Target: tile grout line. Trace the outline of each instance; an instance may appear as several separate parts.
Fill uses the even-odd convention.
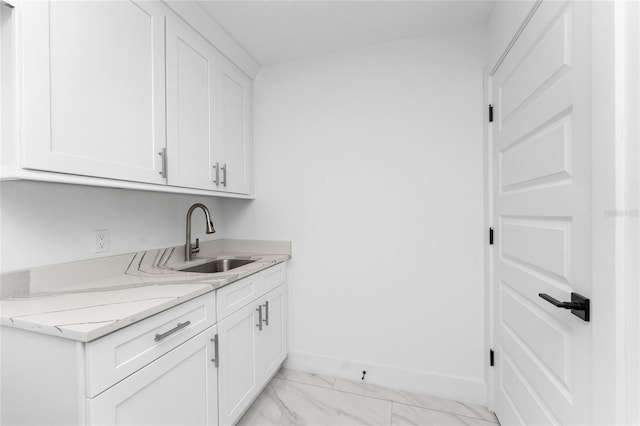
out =
[[[420,409],[442,413],[449,414],[455,417],[461,417],[465,419],[469,419],[478,420],[496,425],[499,425],[499,423],[494,421],[479,417],[474,417],[466,415],[454,413],[452,412],[430,408],[425,407],[412,404],[403,403],[395,401],[391,401],[394,403]]]
[[[323,389],[328,389],[343,393],[355,395],[377,400],[384,401],[392,403],[392,415],[393,413],[393,403],[399,404],[406,405],[411,407],[434,411],[470,419],[479,420],[498,425],[500,424],[494,421],[485,419],[480,417],[476,417],[454,413],[448,411],[425,407],[409,403],[404,403],[379,397],[374,396],[366,395],[359,393],[341,390],[334,387],[335,381],[329,389],[327,387],[300,381],[289,379],[275,375],[274,378],[291,382],[312,386]]]
[[[339,392],[340,392],[363,396],[375,399],[386,401],[393,403],[434,411],[453,415],[471,419],[484,421],[495,424],[500,424],[493,421],[485,419],[481,417],[476,417],[460,414],[454,413],[449,411],[437,409],[409,403],[386,399],[385,398],[373,396],[355,392],[341,390],[335,388],[336,379],[334,379],[334,382],[331,388]],[[460,403],[454,400],[450,400],[453,401]]]
[[[387,400],[395,404],[398,404],[420,409],[438,412],[452,415],[452,416],[465,418],[468,419],[478,420],[498,425],[499,423],[494,422],[494,421],[479,417],[476,417],[460,414],[455,413],[448,411],[425,407],[409,403],[405,403],[392,400]],[[375,399],[380,399],[379,397]]]
[[[433,408],[429,408],[417,405],[406,403],[399,402],[395,401],[391,401],[401,405],[405,405],[411,407],[427,410],[448,414],[456,417],[460,417],[468,419],[478,420],[498,425],[499,423],[484,418],[465,415],[437,409]]]

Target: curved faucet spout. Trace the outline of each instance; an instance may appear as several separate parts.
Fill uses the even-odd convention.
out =
[[[193,254],[199,253],[199,241],[197,238],[196,241],[195,248],[191,242],[191,222],[193,211],[198,208],[202,209],[205,215],[205,226],[206,224],[205,232],[208,234],[216,233],[212,222],[210,213],[207,207],[203,204],[199,203],[194,203],[189,209],[187,213],[186,220],[186,235],[185,256],[185,260],[188,261],[192,260]]]

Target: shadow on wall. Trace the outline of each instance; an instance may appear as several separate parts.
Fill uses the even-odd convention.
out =
[[[192,204],[200,202],[206,205],[211,212],[216,234],[206,236],[203,227],[195,226],[192,234],[201,240],[220,239],[225,236],[221,203],[219,199],[207,197],[61,184],[24,181],[5,181],[0,184],[1,271],[10,271],[40,266],[176,245],[185,243],[186,212]],[[101,229],[110,230],[110,252],[95,253],[95,231]],[[193,223],[203,223],[204,217],[201,211],[195,211]]]

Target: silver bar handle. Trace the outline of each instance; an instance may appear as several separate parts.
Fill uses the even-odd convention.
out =
[[[214,358],[210,361],[214,363],[215,368],[219,368],[219,351],[218,334],[216,334],[213,339],[210,340],[214,343]]]
[[[161,170],[159,173],[161,177],[166,179],[167,177],[167,161],[166,148],[162,148],[162,150],[157,154],[162,157]]]
[[[213,164],[213,168],[215,169],[215,178],[213,182],[217,187],[220,183],[219,176],[219,171],[220,167],[219,166],[219,162],[216,162],[214,166]]]
[[[264,321],[266,326],[269,326],[269,302],[267,301],[266,300],[264,305],[265,309],[265,319]]]
[[[157,342],[162,340],[174,333],[190,325],[191,324],[190,320],[182,323],[178,323],[174,328],[164,333],[160,334],[156,334],[154,340]]]
[[[258,322],[255,326],[259,328],[259,331],[262,331],[263,327],[262,325],[263,321],[262,309],[262,305],[259,305],[257,309],[256,307],[256,311],[258,311]]]
[[[223,173],[223,177],[222,184],[225,188],[227,185],[227,167],[226,163],[221,167]]]

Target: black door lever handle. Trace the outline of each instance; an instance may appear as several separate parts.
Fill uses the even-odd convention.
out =
[[[585,321],[588,322],[590,321],[590,299],[584,297],[576,293],[571,293],[571,302],[562,302],[554,298],[547,294],[539,293],[539,297],[559,308],[570,309],[571,313]]]
[[[548,295],[549,294],[540,293],[539,296],[540,297],[545,300],[557,307],[568,309],[584,309],[583,304],[574,302],[562,302]]]

